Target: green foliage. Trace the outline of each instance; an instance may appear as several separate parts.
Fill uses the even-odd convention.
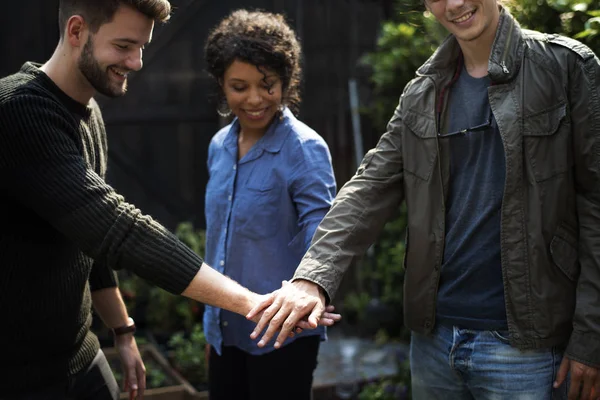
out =
[[[172,361],[175,366],[187,380],[194,384],[202,384],[207,383],[207,372],[205,360],[205,345],[207,344],[202,325],[199,323],[194,325],[190,333],[179,332],[173,335],[169,341],[169,346],[173,347],[173,354]]]
[[[344,301],[344,318],[349,319],[355,324],[362,321],[366,318],[366,309],[371,298],[370,294],[366,292],[362,291],[360,292],[352,292],[345,296]]]
[[[406,208],[404,204],[398,211],[395,217],[388,222],[374,247],[373,257],[364,261],[359,269],[359,279],[364,290],[351,293],[346,296],[344,303],[344,313],[349,314],[356,319],[356,324],[368,333],[373,335],[378,342],[384,342],[395,339],[408,339],[407,331],[403,327],[402,309],[403,297],[404,266],[405,246],[404,240],[406,228]]]
[[[405,359],[398,359],[398,368],[399,372],[396,376],[376,382],[370,383],[364,386],[358,396],[358,400],[411,400],[410,370],[409,361]]]
[[[421,0],[403,0],[396,3],[396,17],[391,21],[384,22],[375,51],[364,56],[361,62],[372,70],[371,79],[376,100],[367,108],[366,112],[373,121],[376,129],[383,132],[388,121],[397,105],[403,87],[415,76],[415,72],[429,57],[446,34],[429,13],[423,9]]]
[[[513,14],[520,22],[525,27],[547,33],[557,33],[577,39],[588,45],[596,54],[600,49],[600,1],[596,0],[551,0],[545,1],[529,0],[509,1],[508,6]]]
[[[157,368],[147,368],[146,372],[146,376],[148,388],[159,388],[165,386],[169,380],[165,374],[161,369]]]
[[[404,277],[405,240],[403,240],[405,236],[407,220],[406,219],[406,206],[404,203],[395,218],[386,224],[384,230],[375,247],[376,261],[376,266],[371,278],[376,280],[380,288],[381,298],[383,302],[395,308],[402,308],[403,294],[402,285]]]
[[[175,233],[178,238],[191,249],[197,254],[203,257],[205,253],[205,244],[206,238],[204,230],[195,230],[192,223],[188,222],[183,222],[177,226]]]

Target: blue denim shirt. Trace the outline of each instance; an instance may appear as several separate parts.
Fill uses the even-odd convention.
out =
[[[241,160],[237,161],[239,124],[237,120],[219,131],[213,138],[209,147],[208,161],[209,179],[206,192],[206,249],[205,262],[256,293],[265,294],[280,288],[282,280],[290,280],[302,257],[307,250],[318,225],[331,206],[336,190],[331,158],[327,144],[318,134],[297,119],[289,110],[285,108],[282,119],[276,118],[263,136]],[[261,350],[249,336],[256,325],[243,316],[213,307],[207,306],[204,313],[204,329],[207,340],[220,354],[222,345],[233,346],[254,355],[263,354],[273,350],[274,339]],[[325,340],[325,329],[321,327],[314,330],[307,330],[294,338],[318,334]],[[287,339],[285,345],[294,340]]]

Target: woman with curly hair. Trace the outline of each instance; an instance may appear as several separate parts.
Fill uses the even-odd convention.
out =
[[[206,193],[206,215],[207,229],[206,262],[256,293],[269,293],[281,287],[282,281],[290,279],[310,243],[317,226],[329,209],[335,195],[336,187],[328,146],[318,134],[295,117],[300,101],[299,88],[301,76],[301,50],[295,34],[282,15],[263,12],[239,10],[226,17],[210,34],[204,49],[208,71],[218,84],[220,97],[219,112],[223,117],[233,113],[234,121],[219,131],[211,140],[208,157],[209,180]],[[273,343],[260,347],[250,337],[255,325],[241,316],[217,308],[207,307],[204,316],[204,329],[209,346],[209,389],[211,399],[310,399],[312,382],[320,341],[325,339],[325,327],[304,331],[289,339],[281,349],[274,351]]]

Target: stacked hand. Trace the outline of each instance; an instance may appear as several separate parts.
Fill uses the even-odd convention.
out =
[[[263,296],[257,305],[248,313],[247,318],[254,321],[259,320],[251,336],[255,340],[263,330],[269,326],[257,345],[263,348],[279,331],[274,347],[279,349],[286,338],[300,332],[304,329],[314,329],[319,325],[330,326],[341,319],[341,315],[332,312],[336,309],[332,306],[325,306],[325,297],[320,287],[312,282],[304,280],[298,280],[291,283],[284,281],[280,289],[268,295]]]

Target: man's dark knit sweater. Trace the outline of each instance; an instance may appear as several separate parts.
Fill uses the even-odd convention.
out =
[[[104,182],[107,157],[106,136],[100,110],[93,99],[85,106],[66,95],[34,64],[26,63],[18,73],[0,80],[0,180],[2,187],[0,202],[0,300],[2,354],[0,358],[0,394],[5,395],[12,392],[23,393],[65,380],[88,365],[97,353],[99,346],[98,340],[89,330],[91,322],[91,291],[116,286],[115,269],[125,268],[172,293],[179,294],[186,288],[201,266],[202,260],[160,225],[128,203]]]

